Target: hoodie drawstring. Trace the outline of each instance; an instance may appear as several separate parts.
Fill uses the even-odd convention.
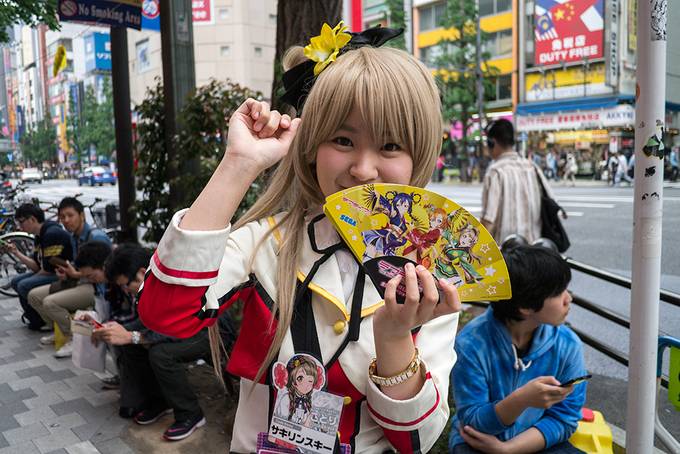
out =
[[[516,370],[520,370],[523,372],[527,370],[531,365],[532,361],[530,360],[525,364],[522,360],[518,355],[516,346],[512,343],[511,343],[515,361],[514,364],[514,369]]]

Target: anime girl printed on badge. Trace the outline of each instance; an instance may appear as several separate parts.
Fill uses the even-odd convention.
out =
[[[311,413],[312,415],[313,394],[323,388],[325,381],[325,369],[314,357],[304,354],[299,354],[292,357],[287,364],[276,362],[273,369],[273,380],[278,392],[274,413],[278,417],[306,427],[312,427]]]
[[[421,196],[419,194],[390,191],[384,196],[378,193],[372,185],[367,185],[364,194],[364,205],[374,214],[385,214],[389,220],[387,225],[375,230],[369,230],[362,232],[364,242],[366,248],[363,259],[364,262],[373,258],[383,256],[392,256],[396,254],[396,249],[405,245],[410,227],[406,214],[412,219],[412,206],[420,202]]]

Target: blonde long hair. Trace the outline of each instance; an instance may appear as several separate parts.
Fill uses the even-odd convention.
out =
[[[423,187],[428,183],[434,170],[441,145],[441,113],[439,95],[433,78],[426,67],[406,52],[390,48],[361,47],[347,52],[326,68],[318,77],[306,100],[301,117],[302,122],[287,154],[273,173],[266,191],[251,208],[235,225],[235,229],[246,224],[281,212],[285,213],[254,250],[253,257],[266,238],[277,228],[282,234],[276,272],[277,298],[271,314],[278,314],[278,323],[272,344],[265,360],[259,369],[255,382],[259,381],[278,352],[291,323],[297,274],[290,271],[297,269],[305,233],[305,218],[325,201],[315,175],[316,149],[340,128],[354,107],[358,109],[370,136],[380,143],[395,142],[410,151],[413,160],[412,185]],[[287,69],[305,60],[300,46],[289,49],[284,58],[284,68]]]

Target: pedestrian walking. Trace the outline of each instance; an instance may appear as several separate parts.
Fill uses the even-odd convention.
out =
[[[634,180],[629,176],[628,171],[628,162],[625,156],[622,152],[619,152],[615,155],[618,162],[615,175],[614,182],[616,186],[620,185],[624,180],[631,186]]]
[[[274,394],[304,387],[287,412],[294,420],[308,421],[311,387],[326,378],[327,391],[345,398],[336,434],[340,443],[351,444],[353,452],[428,452],[445,428],[448,415],[448,374],[455,361],[453,346],[460,304],[456,288],[440,281],[441,303],[433,276],[423,267],[405,266],[406,304],[396,304],[396,290],[401,278],[391,279],[385,290],[384,302],[320,209],[325,197],[354,185],[382,182],[423,186],[431,179],[441,144],[440,98],[430,70],[409,54],[398,49],[376,47],[401,32],[384,27],[350,35],[324,24],[323,34],[337,34],[336,39],[312,39],[317,45],[332,42],[335,47],[314,53],[312,43],[304,54],[316,60],[330,54],[333,58],[315,63],[303,57],[302,48],[294,48],[285,55],[284,99],[299,110],[300,119],[271,110],[266,102],[249,99],[231,117],[226,155],[192,207],[175,214],[151,261],[140,298],[139,313],[147,328],[169,335],[186,338],[211,325],[237,299],[246,300],[241,329],[229,361],[229,371],[241,378],[241,389],[231,442],[231,452],[255,452],[258,435],[268,430],[275,406]],[[258,175],[281,160],[266,192],[235,226],[228,224],[250,185]],[[299,368],[311,358],[319,363],[317,367]],[[286,388],[286,377],[294,377],[298,385]],[[424,288],[420,299],[418,282]]]
[[[571,182],[571,187],[575,186],[575,176],[578,170],[578,166],[574,154],[571,152],[567,153],[565,169],[565,183],[567,180]]]
[[[510,234],[519,234],[531,242],[541,237],[541,188],[537,178],[541,178],[548,194],[552,197],[552,192],[542,173],[529,161],[521,156],[513,149],[515,142],[513,124],[507,120],[501,119],[491,123],[486,130],[487,142],[493,161],[487,171],[483,185],[481,222],[499,243]]]
[[[677,146],[672,148],[669,159],[671,168],[671,172],[670,179],[673,182],[677,181],[680,174],[680,147]]]

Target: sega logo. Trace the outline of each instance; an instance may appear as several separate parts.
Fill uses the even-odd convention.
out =
[[[341,220],[347,223],[352,226],[356,226],[357,222],[357,221],[348,216],[343,214],[343,215],[340,216],[340,220]]]

